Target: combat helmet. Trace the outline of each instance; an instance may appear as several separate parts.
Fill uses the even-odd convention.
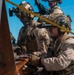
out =
[[[72,21],[69,15],[67,16],[63,14],[60,15],[54,19],[53,17],[53,20],[50,20],[60,26],[65,28],[71,31],[71,23]],[[40,28],[49,28],[55,26],[51,24],[43,24],[41,25],[37,26]],[[64,33],[62,32],[66,32],[65,31],[59,28],[58,27],[59,32]]]
[[[53,1],[57,1],[60,5],[62,2],[62,0],[48,0],[49,2]]]
[[[71,31],[71,23],[72,21],[69,15],[68,16],[64,15],[61,15],[57,17],[55,23],[58,24],[58,25],[63,27]],[[60,29],[61,32],[66,32],[64,30]]]
[[[34,15],[27,12],[26,11],[21,9],[22,8],[16,7],[11,7],[13,8],[9,8],[9,16],[11,17],[15,14],[23,24],[24,25],[28,25],[31,21],[32,19],[33,21]],[[33,8],[30,3],[29,3],[25,1],[21,1],[23,2],[19,2],[21,3],[18,5],[24,9],[26,9],[32,12],[33,12]]]
[[[18,5],[26,9],[31,11],[32,13],[33,9],[34,8],[30,5],[31,4],[25,1],[23,1]],[[27,16],[27,15],[31,17],[32,17],[28,12],[27,14],[24,10],[22,13],[23,13],[23,16]],[[20,10],[21,10],[21,9],[20,8]],[[33,16],[34,16],[34,15],[33,14]]]

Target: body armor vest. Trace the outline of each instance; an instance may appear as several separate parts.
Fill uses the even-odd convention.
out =
[[[23,27],[22,28],[19,34],[18,41],[18,45],[21,46],[25,46],[26,47],[26,51],[29,53],[33,52],[33,51],[37,50],[37,44],[35,38],[35,36],[33,34],[32,28],[28,27],[25,28],[25,26]]]

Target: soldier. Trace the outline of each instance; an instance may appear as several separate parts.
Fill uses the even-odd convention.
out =
[[[32,36],[31,32],[32,34],[32,29],[31,24],[34,17],[34,15],[27,13],[26,12],[21,10],[22,9],[17,8],[19,9],[19,12],[16,13],[16,15],[24,25],[20,30],[19,33],[17,43],[21,48],[21,49],[23,52],[24,54],[27,50],[29,52],[33,49],[31,48],[35,48],[37,46],[33,46],[31,45],[35,43],[36,44],[33,39],[33,43],[32,40]],[[27,9],[28,10],[33,11],[33,9],[30,4],[25,2],[24,0],[23,2],[21,2],[19,6],[21,6]],[[26,50],[26,48],[27,48],[27,49]]]
[[[44,17],[50,20],[54,20],[52,19],[55,18],[59,16],[60,14],[64,14],[62,10],[61,10],[59,6],[57,6],[57,5],[60,0],[48,0],[48,5],[51,7],[47,10],[50,11],[48,13],[44,15]],[[40,19],[39,21],[41,21]],[[43,21],[42,20],[42,22],[43,22]]]
[[[38,55],[38,53],[41,54],[42,53],[43,54],[43,52],[46,54],[47,53],[47,50],[50,43],[50,38],[48,36],[49,33],[47,31],[45,28],[36,28],[34,29],[34,34],[36,38],[37,44],[38,45],[38,49],[39,51],[38,52],[33,52],[33,54]],[[62,10],[60,9],[60,7],[57,6],[57,4],[59,2],[59,0],[48,0],[48,3],[50,7],[50,9],[49,9],[49,13],[45,14],[45,15],[41,15],[50,20],[49,20],[54,21],[59,15],[62,15],[63,13]],[[41,23],[41,25],[47,24],[43,21],[41,19],[38,19],[38,22],[40,22]],[[42,51],[44,51],[42,52]],[[39,26],[40,26],[40,25]]]
[[[24,11],[20,11],[20,13],[17,13],[17,15],[23,23],[24,24],[26,25],[21,28],[19,33],[19,31],[18,42],[17,43],[19,46],[21,46],[22,49],[23,47],[25,48],[24,46],[26,45],[26,48],[27,48],[27,53],[32,53],[33,52],[35,53],[34,51],[37,51],[37,53],[36,54],[39,54],[40,55],[42,53],[47,51],[45,51],[45,48],[43,48],[44,46],[43,46],[44,44],[48,46],[49,45],[49,37],[48,37],[48,33],[46,29],[43,29],[43,28],[42,29],[39,29],[35,27],[39,24],[41,23],[38,23],[38,22],[33,20],[34,16],[30,14],[26,13]],[[40,37],[40,39],[45,39],[46,43],[44,43],[44,41],[43,41],[43,44],[42,47],[40,48],[39,44],[37,48],[37,44],[39,42],[39,40],[37,40],[37,37],[36,34],[38,34],[39,37],[38,38]],[[29,10],[30,6],[27,5],[26,3],[23,2],[23,3],[21,3],[22,6],[27,7],[28,10]],[[36,43],[35,38],[36,38],[37,41],[37,43]],[[37,32],[36,29],[38,29]],[[38,51],[41,50],[41,52]],[[25,6],[23,5],[26,4]],[[42,50],[41,48],[43,48]],[[41,33],[40,30],[41,30]],[[42,34],[42,33],[44,33]],[[41,38],[41,37],[43,37]],[[44,51],[42,52],[42,51]],[[27,6],[26,5],[27,5]],[[28,6],[28,7],[27,6]],[[31,10],[32,11],[32,10]],[[39,31],[39,32],[38,31]],[[36,32],[36,33],[35,32]],[[38,33],[37,33],[38,32]],[[40,43],[41,43],[41,42]],[[46,46],[45,46],[46,47]]]
[[[46,29],[47,28],[40,28],[36,27],[33,31],[34,34],[36,39],[37,45],[38,46],[37,51],[34,51],[33,54],[39,56],[41,56],[46,55],[48,47],[50,42],[50,37],[49,39],[48,33]],[[35,21],[35,23],[36,23],[36,22]]]
[[[54,40],[55,42],[53,46],[53,53],[51,57],[45,57],[47,58],[43,57],[42,58],[38,57],[35,56],[35,63],[36,62],[40,63],[44,66],[46,70],[50,72],[51,70],[51,75],[74,75],[74,38],[70,37],[69,36],[69,32],[67,32],[58,28],[59,27],[54,26],[50,26],[48,29],[48,32],[50,32],[50,36],[56,39]],[[65,29],[71,30],[71,23],[70,19],[66,16],[64,15],[62,15],[57,18],[55,19],[57,19],[55,23],[56,23],[61,26],[67,28]],[[34,60],[32,60],[33,61],[34,63]],[[33,57],[34,59],[34,56]]]
[[[38,22],[40,22],[41,24],[39,24],[39,26],[37,26],[33,31],[37,42],[38,50],[34,52],[33,52],[33,54],[31,58],[32,58],[32,60],[30,60],[31,61],[31,65],[33,65],[33,66],[38,66],[38,64],[37,64],[38,62],[36,61],[36,56],[39,56],[39,57],[47,57],[48,55],[51,56],[52,51],[48,50],[50,44],[50,41],[52,41],[51,38],[49,37],[50,33],[46,30],[46,28],[39,28],[39,26],[42,26],[43,27],[44,25],[48,24],[43,21],[39,19]],[[49,19],[49,20],[55,21],[56,19],[59,15],[62,15],[63,13],[60,8],[57,6],[58,1],[57,0],[50,0],[48,2],[51,8],[50,8],[49,13],[47,13],[46,15],[44,15],[45,18]],[[45,71],[42,74],[41,72],[44,70],[42,69],[42,71],[39,73],[41,75],[45,75],[46,73]],[[36,22],[32,24],[36,24]],[[48,52],[49,51],[49,53]],[[33,55],[35,55],[33,56]],[[50,53],[50,54],[49,54]],[[35,61],[36,61],[36,62]],[[39,69],[39,68],[38,68]],[[45,73],[44,73],[45,72]],[[38,75],[38,74],[37,74]]]

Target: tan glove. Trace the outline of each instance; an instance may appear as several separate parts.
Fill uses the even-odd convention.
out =
[[[35,55],[30,55],[29,60],[30,60],[30,64],[34,66],[38,66],[40,58],[41,57],[39,57]]]

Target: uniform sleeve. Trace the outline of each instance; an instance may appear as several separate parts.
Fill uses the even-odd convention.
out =
[[[55,9],[54,12],[54,14],[59,13],[57,14],[62,13],[64,12],[60,9]]]
[[[36,52],[38,56],[39,55],[44,54],[45,53],[46,55],[48,47],[50,43],[50,38],[46,29],[44,28],[40,28],[42,29],[37,28],[34,32],[35,38],[36,36],[36,40],[38,47],[38,51]]]
[[[52,21],[55,22],[56,18],[64,13],[62,11],[60,8],[57,8],[53,10],[54,11],[45,18],[47,18]]]
[[[45,68],[47,71],[59,71],[59,70],[62,70],[68,67],[73,59],[74,60],[74,48],[73,47],[74,46],[74,43],[73,46],[70,44],[70,45],[68,44],[66,46],[65,45],[62,48],[61,52],[59,54],[57,57],[52,57],[52,58],[43,58],[41,59],[41,62],[45,66]],[[71,47],[72,46],[72,47]]]

